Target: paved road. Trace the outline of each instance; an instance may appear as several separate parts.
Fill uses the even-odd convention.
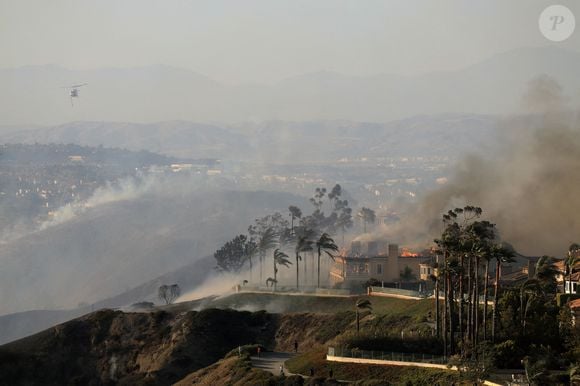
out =
[[[255,356],[251,356],[252,367],[271,372],[271,373],[275,375],[280,375],[280,365],[282,365],[284,370],[284,374],[287,376],[295,374],[289,372],[287,368],[284,366],[284,362],[289,359],[296,355],[295,353],[275,352],[268,352],[264,353],[261,353],[260,357]],[[352,382],[344,380],[336,380],[340,383],[348,384]],[[309,378],[308,376],[297,374],[304,378]]]
[[[261,352],[260,357],[254,356],[251,357],[252,366],[263,370],[268,371],[275,375],[280,375],[280,366],[283,366],[285,376],[286,375],[292,375],[286,368],[284,365],[284,362],[295,355],[294,353],[274,352]]]

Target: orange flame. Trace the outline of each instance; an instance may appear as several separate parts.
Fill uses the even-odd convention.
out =
[[[420,254],[411,252],[408,248],[402,248],[402,251],[401,256],[404,257],[415,257],[420,256],[418,255]]]

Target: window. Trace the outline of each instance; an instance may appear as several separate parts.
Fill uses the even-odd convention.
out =
[[[377,274],[382,274],[382,264],[377,264]]]

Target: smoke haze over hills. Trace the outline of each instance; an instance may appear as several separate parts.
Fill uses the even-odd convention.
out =
[[[427,194],[424,200],[412,210],[406,222],[388,231],[410,243],[415,243],[419,240],[428,243],[442,231],[441,215],[450,209],[467,205],[481,206],[484,217],[497,224],[502,239],[514,244],[517,250],[525,254],[563,256],[572,242],[577,242],[580,234],[580,222],[577,215],[580,210],[580,197],[578,190],[580,179],[580,110],[571,110],[562,94],[561,87],[554,79],[543,76],[530,82],[528,90],[520,100],[533,115],[503,119],[496,137],[495,152],[491,154],[469,155],[459,161],[453,176],[443,187]]]
[[[205,189],[195,190],[176,180],[168,180],[137,194],[117,193],[122,196],[84,210],[63,221],[4,244],[0,253],[0,291],[11,294],[3,298],[0,314],[36,309],[65,308],[75,307],[80,303],[91,303],[116,295],[162,274],[176,269],[200,258],[212,254],[218,246],[234,234],[244,232],[248,224],[259,214],[285,209],[289,203],[301,202],[299,197],[283,193],[218,191]]]
[[[371,122],[384,122],[419,114],[461,113],[502,114],[519,112],[518,99],[530,79],[540,74],[549,74],[564,86],[566,93],[577,101],[579,97],[580,81],[576,75],[580,64],[580,53],[554,47],[514,49],[460,70],[411,76],[384,75],[366,76],[349,76],[327,71],[316,72],[290,78],[272,85],[226,85],[190,71],[166,66],[153,66],[120,69],[70,70],[57,66],[32,66],[0,70],[0,125],[35,124],[52,125],[73,121],[94,121],[153,122],[172,120],[232,123],[272,120],[308,121],[313,120],[347,120]],[[72,108],[66,91],[60,87],[86,81],[88,86],[79,90],[80,97]]]

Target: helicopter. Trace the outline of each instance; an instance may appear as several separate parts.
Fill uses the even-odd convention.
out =
[[[78,89],[83,86],[88,85],[88,83],[81,83],[83,84],[78,84],[65,87],[62,88],[66,89],[70,89],[69,94],[71,101],[71,106],[73,106],[73,98],[78,98],[79,96],[79,91]]]

